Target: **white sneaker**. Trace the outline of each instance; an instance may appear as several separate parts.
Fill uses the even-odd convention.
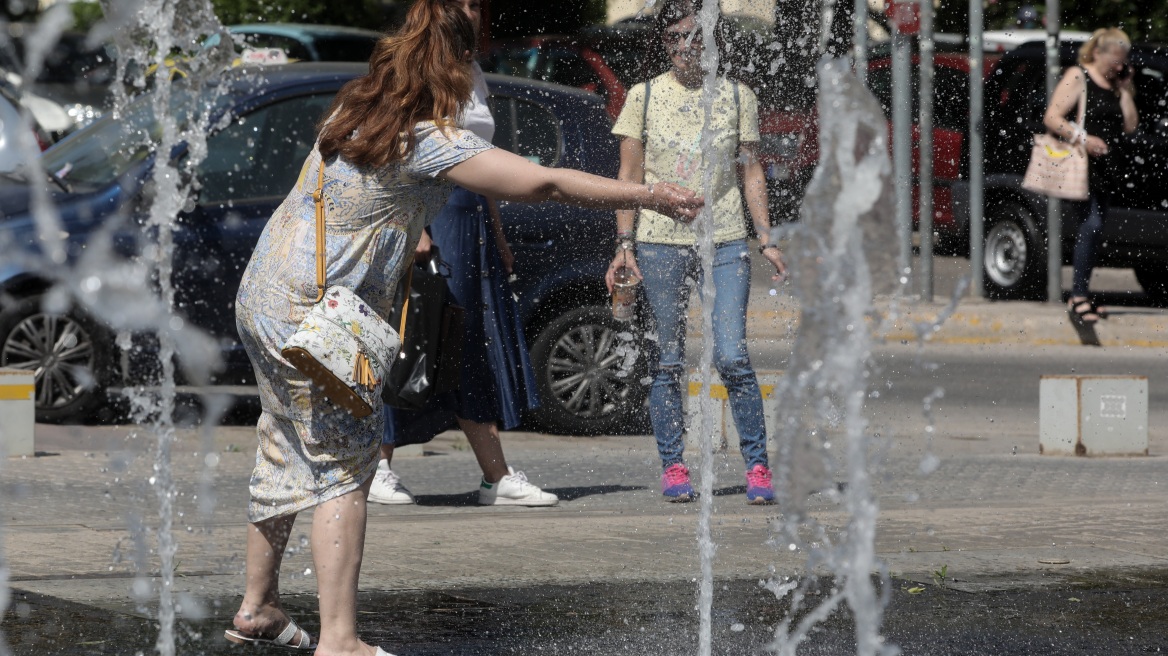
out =
[[[379,464],[369,491],[368,498],[369,502],[388,505],[406,505],[415,503],[415,499],[408,489],[401,483],[400,479],[389,467],[388,460],[382,459]]]
[[[483,505],[551,506],[557,505],[559,500],[557,496],[551,493],[545,492],[538,487],[528,482],[526,476],[523,472],[516,472],[508,466],[508,474],[493,485],[482,479],[480,486],[478,504]]]

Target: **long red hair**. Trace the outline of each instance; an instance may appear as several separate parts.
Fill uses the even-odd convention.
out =
[[[432,119],[441,126],[450,125],[471,98],[473,81],[468,53],[475,49],[474,27],[459,3],[453,0],[415,0],[401,29],[377,42],[370,60],[369,73],[345,84],[318,125],[320,153],[327,160],[338,153],[357,166],[377,168],[407,158],[415,146],[413,135],[415,123]]]

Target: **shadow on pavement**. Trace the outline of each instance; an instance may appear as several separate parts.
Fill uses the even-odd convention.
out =
[[[386,591],[361,592],[357,626],[364,639],[400,656],[479,656],[512,654],[669,656],[694,653],[699,631],[693,583],[611,583],[566,586],[541,585],[511,588]],[[887,642],[914,656],[1050,656],[1161,653],[1168,650],[1168,575],[1144,572],[1137,576],[1084,573],[1061,583],[1034,589],[972,593],[928,583],[891,579],[883,629]],[[1,626],[15,654],[69,655],[154,653],[157,630],[153,609],[99,608],[17,591]],[[790,608],[790,597],[778,600],[755,580],[716,580],[712,622],[712,653],[721,656],[767,653],[776,628]],[[180,618],[175,631],[178,654],[237,655],[245,652],[222,638],[240,601],[238,597],[200,600],[195,617]],[[801,656],[824,656],[856,653],[852,613],[843,608],[830,615],[797,650]],[[285,595],[282,604],[303,627],[315,635],[319,629],[314,595]],[[811,586],[804,603],[814,605],[832,590],[837,581],[823,577]],[[794,613],[796,623],[810,611],[805,607]]]
[[[572,501],[591,496],[602,495],[613,493],[636,491],[647,489],[643,486],[609,485],[597,485],[599,486],[544,488],[547,492],[555,494],[563,501]],[[415,499],[418,506],[442,507],[472,507],[478,505],[478,494],[476,490],[468,493],[435,495],[417,495]]]

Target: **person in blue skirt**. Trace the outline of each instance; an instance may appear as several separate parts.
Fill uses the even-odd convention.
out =
[[[462,368],[459,390],[418,413],[387,409],[386,432],[377,471],[368,498],[369,502],[393,505],[414,503],[413,496],[390,466],[395,445],[427,441],[455,424],[465,433],[482,471],[477,502],[486,505],[553,506],[559,499],[527,481],[524,473],[515,471],[506,462],[498,430],[518,427],[523,411],[539,406],[535,381],[518,312],[508,280],[514,258],[503,232],[496,202],[458,186],[429,229],[429,236],[452,271],[447,284],[458,304],[466,310]],[[496,127],[487,103],[488,92],[480,65],[473,63],[474,87],[472,98],[458,124],[490,143]],[[477,33],[481,26],[481,7],[478,0],[460,0]],[[429,258],[429,241],[425,235],[418,247],[418,258]]]

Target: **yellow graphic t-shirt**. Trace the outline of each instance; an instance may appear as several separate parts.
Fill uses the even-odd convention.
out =
[[[715,131],[712,147],[703,151],[701,142],[706,113],[702,104],[702,88],[689,89],[677,82],[672,73],[668,72],[652,80],[647,111],[647,143],[645,147],[645,183],[673,182],[699,193],[703,191],[704,175],[707,169],[713,173],[712,191],[704,200],[712,209],[715,225],[714,242],[721,243],[746,237],[743,203],[737,180],[737,162],[739,142],[759,142],[757,103],[754,93],[745,85],[720,77],[711,114],[711,126]],[[692,245],[696,243],[695,228],[644,208],[639,214],[637,241],[673,245]],[[613,134],[644,140],[644,127],[646,83],[631,88],[621,113],[613,128]],[[738,89],[737,109],[735,105],[735,85]]]

